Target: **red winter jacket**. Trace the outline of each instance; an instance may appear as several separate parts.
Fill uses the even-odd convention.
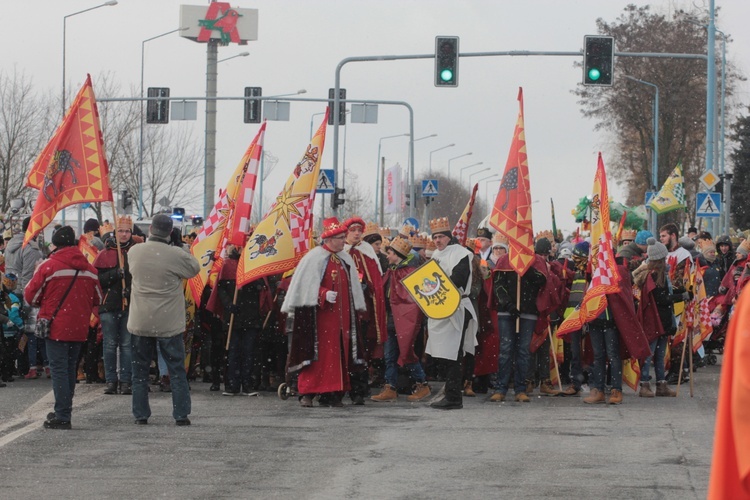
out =
[[[25,290],[24,297],[28,303],[39,306],[38,318],[51,318],[61,301],[77,270],[79,271],[78,276],[53,321],[51,327],[50,340],[82,342],[86,341],[89,329],[90,316],[102,301],[102,294],[96,270],[76,246],[60,248],[39,266]]]

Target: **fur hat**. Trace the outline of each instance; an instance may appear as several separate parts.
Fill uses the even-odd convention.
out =
[[[323,231],[321,235],[321,239],[325,239],[341,234],[346,233],[348,228],[346,224],[341,222],[335,217],[331,217],[323,220]]]
[[[157,214],[153,217],[150,229],[150,234],[157,237],[165,240],[169,240],[173,226],[173,221],[170,216],[163,214]]]
[[[83,233],[95,232],[99,231],[100,227],[100,224],[98,220],[93,218],[89,218],[85,223],[83,227]]]
[[[669,253],[667,247],[652,237],[647,240],[647,244],[648,246],[647,250],[648,260],[653,261],[665,259]]]
[[[642,230],[637,232],[637,234],[635,238],[635,243],[639,245],[645,245],[649,244],[647,242],[649,238],[653,238],[654,237],[652,233],[650,231],[646,230]]]
[[[52,234],[51,242],[54,246],[58,248],[76,245],[76,239],[75,232],[71,226],[63,226]]]

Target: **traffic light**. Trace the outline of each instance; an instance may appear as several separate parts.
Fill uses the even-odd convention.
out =
[[[343,205],[346,202],[343,196],[345,192],[344,188],[335,187],[331,197],[331,206],[333,210],[337,210],[339,206]]]
[[[435,86],[440,87],[458,87],[458,82],[459,41],[459,37],[436,37],[435,54]]]
[[[610,36],[585,36],[584,41],[584,63],[583,84],[593,86],[612,86],[613,82],[614,60],[614,38]]]
[[[334,125],[334,105],[335,89],[331,88],[329,90],[329,100],[328,104],[329,110],[328,121],[328,125]],[[340,101],[339,106],[339,125],[345,125],[346,121],[346,103]],[[346,89],[340,88],[339,91],[339,100],[346,100]]]
[[[244,100],[244,123],[261,123],[261,100]],[[245,97],[262,97],[262,87],[244,87],[244,93]]]
[[[120,200],[120,207],[124,214],[128,215],[132,214],[133,208],[133,198],[131,194],[130,194],[128,190],[122,190]]]
[[[169,121],[169,99],[159,100],[153,100],[149,99],[147,103],[146,122],[152,124],[167,124]],[[153,88],[149,87],[147,95],[149,98],[156,97],[164,97],[168,98],[170,95],[170,88]]]

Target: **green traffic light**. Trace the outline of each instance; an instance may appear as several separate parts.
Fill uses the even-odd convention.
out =
[[[449,69],[445,69],[441,70],[440,75],[441,80],[444,82],[448,82],[453,80],[453,71]]]
[[[601,73],[599,69],[595,68],[591,68],[588,72],[588,78],[592,81],[596,81],[600,79],[601,75]]]

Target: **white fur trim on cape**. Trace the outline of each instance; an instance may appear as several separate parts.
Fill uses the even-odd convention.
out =
[[[281,311],[285,313],[292,313],[296,307],[314,306],[318,305],[318,294],[321,282],[331,253],[322,246],[318,246],[309,251],[300,261],[292,277]],[[359,280],[355,263],[349,254],[345,250],[336,254],[339,259],[348,266],[350,283],[359,285]],[[351,291],[355,309],[359,311],[366,311],[366,306],[361,286],[352,286]]]
[[[371,244],[364,241],[361,241],[355,248],[361,252],[364,255],[375,261],[382,277],[383,271],[380,264],[380,260],[377,256],[375,251]],[[352,246],[346,243],[345,250],[348,254]]]

